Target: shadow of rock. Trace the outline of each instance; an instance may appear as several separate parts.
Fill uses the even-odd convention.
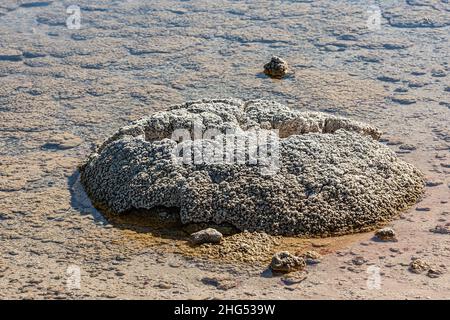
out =
[[[77,169],[68,179],[68,183],[71,196],[71,206],[82,215],[91,215],[94,221],[103,223],[105,225],[110,225],[116,228],[124,230],[131,230],[140,233],[144,233],[163,238],[182,240],[188,240],[190,234],[211,227],[216,229],[226,236],[240,232],[236,228],[227,224],[218,225],[213,223],[198,223],[182,224],[180,217],[180,208],[174,207],[158,207],[150,209],[135,209],[129,210],[120,214],[115,214],[94,206],[85,191],[80,181],[80,174]]]

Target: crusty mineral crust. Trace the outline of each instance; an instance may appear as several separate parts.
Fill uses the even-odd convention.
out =
[[[293,110],[275,102],[259,100],[244,102],[240,100],[228,99],[224,100],[202,100],[175,106],[164,112],[158,112],[121,129],[109,139],[80,167],[82,183],[93,202],[117,214],[133,209],[149,209],[162,206],[179,208],[182,223],[199,222],[229,223],[241,230],[262,231],[272,234],[316,236],[348,233],[370,229],[376,225],[390,220],[400,211],[415,203],[422,193],[424,184],[421,172],[411,165],[398,159],[390,149],[377,141],[381,134],[376,128],[366,124],[322,113]],[[174,129],[185,128],[191,130],[194,122],[204,130],[214,127],[223,132],[230,128],[244,134],[251,129],[278,129],[281,138],[280,147],[280,169],[273,175],[262,174],[258,165],[230,163],[200,164],[185,164],[174,161],[173,150],[177,144],[170,138]]]

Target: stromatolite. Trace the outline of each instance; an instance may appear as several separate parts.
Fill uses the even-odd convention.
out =
[[[229,223],[241,230],[262,231],[272,234],[293,235],[320,235],[343,234],[370,228],[379,223],[389,221],[400,211],[416,202],[423,190],[423,175],[413,166],[397,158],[394,152],[379,142],[380,131],[367,124],[318,112],[304,112],[291,109],[275,102],[261,100],[247,101],[225,99],[195,101],[171,107],[168,111],[158,112],[122,128],[93,153],[80,168],[82,183],[93,202],[119,214],[132,209],[151,209],[157,207],[179,207],[182,223],[198,222]],[[188,155],[193,162],[180,162],[180,156],[188,157],[186,151],[177,149],[180,145],[193,146],[192,154],[207,150],[205,157],[215,148],[220,148],[223,141],[229,146],[236,142],[231,153],[225,152],[213,161],[197,161],[193,155]],[[278,130],[279,138],[277,148],[272,149],[272,144],[259,144],[247,136],[273,129]],[[177,145],[172,135],[178,129],[188,129],[191,135],[194,126],[201,136]],[[267,147],[270,161],[258,155],[250,160],[250,149],[259,151]],[[214,139],[206,139],[205,134],[212,128],[219,132]],[[247,154],[237,162],[238,155]]]

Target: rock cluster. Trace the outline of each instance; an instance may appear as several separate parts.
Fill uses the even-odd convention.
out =
[[[413,166],[401,160],[387,147],[377,141],[381,134],[379,130],[367,124],[318,112],[302,112],[274,102],[262,100],[244,101],[232,99],[212,100],[205,99],[171,107],[168,111],[158,112],[120,129],[92,154],[80,168],[82,184],[95,204],[118,214],[134,209],[151,209],[160,207],[179,208],[181,223],[229,223],[240,230],[261,231],[274,235],[321,235],[342,234],[370,229],[379,223],[385,223],[412,204],[420,197],[424,187],[422,174]],[[278,149],[266,142],[258,146],[258,152],[265,148],[271,150],[269,160],[257,154],[251,163],[249,154],[254,141],[249,138],[251,132],[261,133],[276,130],[279,136]],[[178,143],[171,136],[177,128],[191,130],[194,126],[204,134],[212,128],[219,133],[216,137],[188,140]],[[216,161],[204,161],[209,151],[221,150],[220,142],[236,147]],[[192,146],[188,161],[180,162],[179,145]],[[236,161],[238,154],[247,154],[242,161]],[[200,161],[196,161],[195,154],[201,154]],[[184,160],[188,153],[182,153]]]

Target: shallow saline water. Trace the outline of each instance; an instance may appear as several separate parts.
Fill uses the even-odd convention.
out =
[[[419,0],[366,2],[362,1],[140,1],[136,0],[98,1],[89,0],[57,1],[2,0],[0,4],[0,298],[252,298],[317,299],[380,298],[389,299],[448,298],[450,291],[450,235],[431,232],[436,226],[450,224],[450,52],[450,4],[446,1]],[[139,215],[133,220],[108,220],[93,207],[79,185],[77,167],[94,148],[118,129],[131,121],[178,103],[203,98],[271,99],[302,110],[322,111],[370,123],[383,130],[382,140],[403,159],[422,169],[428,182],[423,200],[389,224],[397,231],[398,243],[381,243],[372,240],[373,233],[321,239],[283,238],[244,233],[229,237],[222,245],[193,248],[187,245],[183,234],[167,235],[147,228]],[[306,279],[290,286],[264,271],[273,253],[284,249],[299,253],[312,248],[324,255],[321,264],[308,267]],[[283,80],[270,79],[262,73],[264,64],[277,54],[289,63],[291,73]],[[422,258],[443,272],[436,278],[409,272],[408,267],[412,258]],[[67,271],[74,267],[81,271],[81,284],[77,289],[67,285]],[[367,281],[374,266],[380,272],[381,287],[370,287]],[[205,280],[206,276],[228,284],[223,291]],[[375,26],[367,21],[379,8],[381,25]],[[80,9],[79,28],[72,16]]]

